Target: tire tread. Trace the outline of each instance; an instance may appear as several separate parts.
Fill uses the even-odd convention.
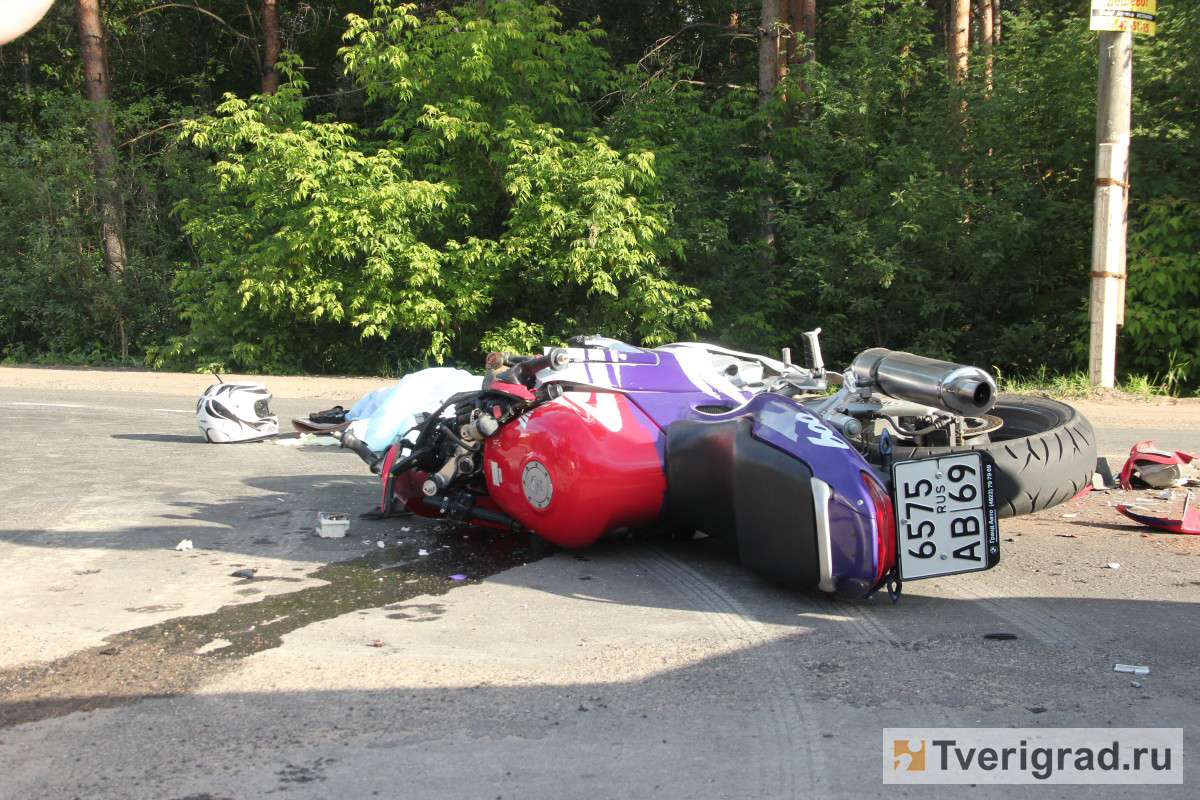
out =
[[[1062,503],[1074,496],[1090,483],[1096,462],[1095,436],[1089,421],[1071,406],[1054,400],[1013,395],[1001,395],[993,413],[1003,418],[1008,415],[1016,429],[1025,430],[1022,426],[1038,428],[1018,438],[953,447],[894,447],[894,456],[897,460],[926,457],[971,449],[983,450],[991,455],[999,473],[997,481],[997,508],[1001,518],[1023,515]]]

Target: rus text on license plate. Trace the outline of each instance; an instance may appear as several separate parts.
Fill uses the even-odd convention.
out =
[[[896,463],[893,468],[900,576],[904,581],[986,569],[995,565],[999,559],[999,543],[995,496],[993,463],[977,451],[967,451],[944,456]]]

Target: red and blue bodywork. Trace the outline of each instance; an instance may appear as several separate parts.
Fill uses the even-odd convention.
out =
[[[447,427],[455,444],[435,456],[419,452],[429,439],[389,451],[383,465],[385,506],[400,503],[416,513],[529,530],[556,545],[584,548],[612,531],[667,525],[686,531],[701,531],[731,545],[745,565],[777,582],[862,598],[882,586],[895,565],[895,521],[888,490],[872,468],[836,430],[791,397],[771,393],[753,394],[738,387],[714,366],[709,353],[684,345],[647,350],[616,343],[617,347],[569,349],[566,366],[538,371],[536,382],[505,382],[503,372],[476,396],[457,399],[458,418]],[[473,419],[490,417],[496,425],[467,424],[467,407]],[[453,457],[460,459],[455,470],[446,466]],[[487,430],[472,442],[470,431]]]

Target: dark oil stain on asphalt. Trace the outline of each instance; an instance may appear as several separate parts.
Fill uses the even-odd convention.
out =
[[[118,706],[144,699],[181,696],[217,674],[233,667],[239,659],[280,645],[284,635],[310,624],[358,610],[385,607],[397,611],[418,609],[418,614],[394,613],[387,618],[410,622],[431,621],[431,606],[401,605],[412,598],[438,595],[551,554],[553,547],[531,535],[487,530],[444,522],[414,524],[404,541],[349,561],[330,563],[308,574],[327,583],[224,608],[208,614],[179,618],[107,637],[106,643],[45,664],[0,671],[0,728],[77,712]],[[239,585],[294,579],[265,574],[237,581]],[[199,654],[195,653],[218,639],[231,644]],[[466,574],[467,580],[450,580],[451,575]]]

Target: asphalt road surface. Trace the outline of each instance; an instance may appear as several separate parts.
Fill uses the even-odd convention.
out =
[[[710,540],[614,539],[580,552],[553,551],[537,541],[405,518],[359,519],[378,504],[377,485],[356,457],[337,448],[269,443],[208,446],[195,429],[193,413],[205,376],[0,368],[0,642],[0,799],[48,798],[527,798],[1196,797],[1200,722],[1200,538],[1155,533],[1119,517],[1112,505],[1152,494],[1095,493],[1002,525],[1002,564],[986,573],[909,583],[901,600],[852,602],[781,590],[742,570],[730,553]],[[902,728],[1182,728],[1184,783],[1175,785],[893,786],[882,783],[890,764],[883,730]],[[1083,405],[1115,470],[1136,440],[1200,452],[1200,405],[1112,401]],[[284,419],[355,400],[378,381],[270,378],[274,408]],[[321,539],[313,531],[320,510],[352,514],[346,539]],[[1114,672],[1116,663],[1150,666],[1148,676]]]

